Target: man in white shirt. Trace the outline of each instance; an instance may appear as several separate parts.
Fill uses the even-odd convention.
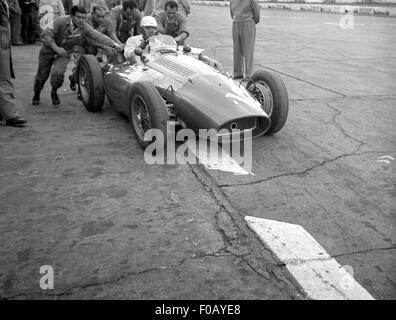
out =
[[[150,37],[156,34],[157,30],[157,23],[154,17],[150,16],[144,16],[141,20],[140,27],[142,32],[140,35],[129,37],[126,43],[124,50],[124,56],[128,59],[131,64],[138,62],[138,60],[134,52],[135,48],[139,46],[143,49],[143,53],[148,53],[148,42]]]

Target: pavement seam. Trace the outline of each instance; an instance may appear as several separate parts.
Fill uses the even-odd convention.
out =
[[[358,254],[362,254],[374,252],[381,251],[385,251],[396,250],[396,246],[391,246],[389,247],[379,248],[375,248],[363,250],[355,251],[346,253],[338,254],[333,255],[334,258],[346,256]]]
[[[214,180],[201,165],[189,165],[192,173],[201,184],[205,191],[209,193],[219,207],[216,220],[217,226],[215,226],[220,233],[227,245],[225,251],[241,259],[257,274],[264,279],[268,280],[282,292],[286,293],[290,299],[300,299],[306,297],[305,293],[296,282],[283,267],[271,250],[260,242],[256,234],[249,229],[243,219],[243,214],[234,208],[230,201],[217,185]],[[223,227],[220,225],[223,219],[228,219],[230,225]],[[268,262],[268,258],[262,256],[263,252],[269,254],[274,263]],[[249,251],[244,254],[239,253],[241,246],[247,248]],[[258,267],[254,267],[252,262],[248,261],[249,258],[258,263]],[[265,277],[263,271],[270,275]],[[245,243],[241,243],[245,239],[249,240]],[[219,214],[225,215],[219,218]],[[230,232],[229,228],[234,228]],[[260,257],[256,257],[257,253]]]
[[[335,111],[335,115],[333,116],[331,120],[335,125],[342,133],[344,136],[352,140],[353,140],[359,144],[355,150],[354,152],[356,152],[367,142],[365,142],[354,137],[347,133],[341,124],[337,122],[337,117],[341,115],[342,111],[337,108],[333,106],[328,103],[326,103],[327,106],[334,111]]]
[[[301,171],[293,172],[289,172],[272,176],[265,178],[253,181],[247,183],[225,184],[219,184],[218,187],[221,188],[233,187],[237,186],[250,185],[257,184],[269,181],[283,177],[291,176],[295,175],[296,176],[304,176],[311,171],[318,168],[330,163],[334,162],[342,158],[353,156],[359,156],[367,154],[378,153],[383,153],[396,152],[396,150],[376,150],[374,151],[369,151],[357,153],[356,151],[340,155],[332,159],[325,160],[307,169]]]
[[[259,66],[273,71],[283,75],[286,76],[293,78],[300,81],[311,85],[318,88],[334,93],[341,96],[342,97],[346,97],[346,95],[344,94],[328,88],[318,85],[306,80],[300,78],[275,69],[270,67],[259,64]]]

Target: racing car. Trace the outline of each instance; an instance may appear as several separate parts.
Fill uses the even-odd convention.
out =
[[[234,80],[229,74],[224,71],[220,63],[204,54],[203,49],[194,48],[178,45],[172,37],[165,35],[157,35],[149,38],[148,53],[144,55],[140,48],[135,49],[135,54],[141,57],[141,63],[131,64],[120,56],[101,64],[94,55],[85,55],[80,58],[77,68],[79,89],[84,107],[91,112],[97,112],[103,109],[105,94],[112,107],[129,118],[139,143],[144,150],[152,141],[145,140],[145,133],[154,127],[166,133],[168,121],[172,121],[182,128],[189,128],[197,132],[201,129],[214,129],[218,132],[227,132],[231,137],[232,133],[250,131],[252,137],[274,134],[284,126],[288,115],[288,93],[282,80],[277,74],[264,70],[256,71],[252,76],[241,81]]]

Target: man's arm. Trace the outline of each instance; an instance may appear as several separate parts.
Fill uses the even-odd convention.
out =
[[[82,36],[89,41],[93,41],[98,44],[112,48],[114,48],[119,51],[122,51],[125,45],[119,44],[107,36],[97,31],[91,26],[87,23],[85,23],[83,28],[82,31]]]
[[[120,13],[118,9],[119,8],[115,8],[111,9],[111,10],[108,18],[112,25],[112,26],[116,32],[116,29],[118,24],[118,20]]]
[[[260,21],[260,7],[258,1],[259,0],[251,0],[251,7],[253,15],[253,17],[255,24],[258,24]]]
[[[56,53],[60,56],[66,56],[67,54],[66,50],[63,48],[58,46],[55,42],[54,37],[59,31],[63,23],[68,23],[63,19],[58,17],[55,20],[52,28],[49,27],[43,30],[41,34],[41,40],[44,44],[48,46]]]
[[[108,18],[105,18],[106,29],[107,33],[108,36],[117,43],[121,45],[122,45],[121,41],[118,38],[115,31],[115,28]]]

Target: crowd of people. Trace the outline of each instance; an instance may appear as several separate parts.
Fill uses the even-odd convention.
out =
[[[59,105],[60,101],[57,91],[63,84],[65,71],[70,60],[76,63],[81,55],[87,53],[96,54],[99,49],[109,54],[126,49],[123,54],[133,64],[136,60],[134,50],[138,44],[146,41],[152,34],[159,33],[170,35],[181,45],[188,36],[187,21],[190,10],[189,0],[0,0],[0,30],[1,34],[0,71],[0,117],[6,121],[6,125],[15,126],[22,126],[27,122],[20,117],[15,107],[14,88],[11,80],[14,76],[11,55],[11,45],[31,44],[39,39],[42,43],[38,60],[38,69],[35,76],[32,105],[39,105],[41,92],[46,82],[50,77],[52,105]],[[233,21],[234,61],[234,79],[250,76],[252,71],[255,34],[255,26],[260,20],[259,8],[257,0],[231,0],[230,10]],[[76,64],[69,77],[71,90],[76,90]],[[81,99],[81,95],[77,91],[77,98]]]

